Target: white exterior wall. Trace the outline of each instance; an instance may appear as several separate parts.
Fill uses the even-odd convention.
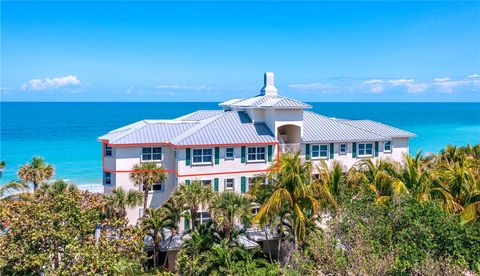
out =
[[[177,167],[181,182],[186,179],[196,179],[204,176],[194,176],[198,174],[208,174],[232,172],[259,170],[264,170],[268,168],[269,164],[268,160],[249,162],[247,159],[246,163],[241,163],[241,147],[239,146],[234,147],[234,160],[225,160],[226,147],[220,147],[220,160],[219,164],[214,164],[214,147],[211,147],[213,155],[212,164],[200,165],[195,165],[191,160],[190,165],[186,165],[185,158],[186,160],[186,148],[177,149],[177,157],[178,163]],[[268,158],[268,145],[260,145],[254,147],[265,147],[266,159]],[[191,147],[191,157],[193,157],[193,149],[207,148],[205,147]],[[273,158],[276,153],[276,145],[273,145]],[[248,146],[246,146],[246,156],[248,153]],[[212,180],[215,176],[211,176]]]
[[[378,157],[375,157],[375,153],[372,157],[360,157],[357,155],[354,159],[352,156],[352,151],[353,147],[352,142],[346,142],[347,146],[347,154],[340,154],[340,145],[345,143],[334,143],[334,158],[315,158],[311,157],[311,161],[316,165],[320,165],[324,160],[331,168],[333,165],[333,160],[341,161],[341,164],[345,171],[349,169],[357,162],[364,159],[372,159],[374,163],[378,159],[390,159],[398,162],[402,161],[402,153],[408,153],[408,138],[400,138],[391,140],[392,150],[390,153],[384,151],[384,141],[379,141],[379,148]],[[302,150],[301,154],[304,159],[305,157],[305,144],[302,144]],[[375,149],[375,141],[370,142],[357,142],[357,152],[358,150],[358,143],[373,143],[373,149]],[[318,145],[322,144],[326,144],[329,148],[331,143],[318,143]],[[310,152],[312,146],[317,143],[310,143]],[[330,147],[328,150],[330,153]]]
[[[130,171],[135,164],[140,164],[142,148],[140,147],[114,147],[114,154],[110,157],[105,157],[105,170],[126,171]],[[173,173],[168,173],[168,178],[161,191],[150,191],[147,203],[147,206],[154,208],[161,206],[169,196],[177,187],[176,175]],[[112,172],[112,185],[104,185],[104,192],[109,194],[114,187],[121,187],[127,191],[131,189],[142,191],[140,186],[136,186],[129,178],[130,172]],[[163,162],[158,162],[159,166],[161,163],[167,169],[171,170],[175,169],[176,164],[174,156],[174,152],[170,146],[162,146]],[[133,208],[127,208],[127,217],[130,223],[135,223],[139,217],[140,211],[143,207],[143,203],[141,206]]]

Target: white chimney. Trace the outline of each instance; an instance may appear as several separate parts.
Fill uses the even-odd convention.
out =
[[[276,96],[278,95],[278,91],[276,87],[274,85],[274,73],[272,72],[266,72],[264,75],[264,86],[261,90],[261,95],[272,96]]]

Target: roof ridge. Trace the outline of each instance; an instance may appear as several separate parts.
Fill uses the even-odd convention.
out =
[[[389,139],[385,135],[372,131],[362,128],[346,123],[336,119],[334,119],[330,117],[320,114],[313,112],[310,113],[312,113],[317,115],[322,116],[328,119],[329,120],[337,122],[344,125],[358,129],[364,131],[380,136],[384,138],[385,139]],[[306,112],[310,112],[311,111],[308,111]]]
[[[114,141],[109,141],[109,143],[111,143],[117,141],[122,138],[124,138],[129,135],[136,131],[140,130],[144,128],[150,124],[144,120],[140,120],[146,124],[138,128],[136,128],[134,127],[128,130],[122,135],[120,135],[114,138]]]
[[[170,140],[173,142],[174,141],[176,142],[173,144],[177,144],[188,138],[191,135],[199,131],[213,122],[231,112],[223,112],[223,113],[213,116],[204,120],[202,120],[202,123],[187,130],[178,136]],[[184,135],[187,135],[184,137],[180,137]],[[192,132],[193,133],[188,133],[188,132]],[[177,138],[179,139],[177,142]]]

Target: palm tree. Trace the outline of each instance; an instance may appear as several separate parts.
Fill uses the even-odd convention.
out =
[[[190,184],[186,185],[186,184],[181,185],[176,196],[178,198],[178,202],[190,211],[190,215],[192,220],[192,231],[195,231],[198,223],[196,219],[200,207],[207,207],[214,197],[214,193],[211,186],[206,186],[200,181],[195,180]]]
[[[245,221],[250,219],[251,213],[251,205],[249,201],[245,196],[231,192],[224,192],[217,195],[213,201],[210,206],[210,210],[217,225],[223,232],[228,243],[230,243],[231,233],[234,226],[237,221]]]
[[[152,188],[155,183],[166,182],[168,176],[165,172],[165,170],[161,164],[159,168],[156,163],[152,162],[147,162],[145,163],[137,164],[132,167],[133,172],[130,173],[130,179],[135,185],[142,186],[144,193],[143,206],[144,212],[147,208],[148,198],[149,191],[153,189]]]
[[[330,193],[318,185],[315,185],[312,180],[312,162],[304,161],[299,157],[299,152],[293,155],[287,154],[283,154],[280,159],[280,169],[278,172],[272,171],[268,173],[268,177],[274,187],[272,193],[253,220],[255,222],[261,221],[264,216],[268,216],[277,215],[285,208],[289,209],[292,228],[293,243],[295,247],[304,240],[305,236],[307,221],[317,214],[321,206],[320,200],[326,204],[334,202],[333,198]],[[322,193],[315,193],[322,190]],[[275,166],[277,161],[272,165]]]
[[[169,200],[160,208],[162,213],[164,228],[169,230],[170,232],[169,240],[167,246],[167,253],[174,238],[179,232],[179,225],[180,221],[184,214],[184,210],[180,204],[179,205],[178,198],[174,195],[169,198]],[[164,260],[163,266],[166,267],[167,259],[167,255]]]
[[[454,202],[459,206],[461,206],[460,211],[460,215],[463,221],[469,222],[478,219],[480,216],[480,183],[478,182],[470,162],[467,161],[463,162],[445,162],[440,168],[440,177],[446,182],[450,193]]]
[[[144,217],[141,220],[141,225],[146,234],[152,238],[154,246],[153,250],[153,254],[154,266],[156,269],[157,265],[157,259],[158,251],[160,243],[163,238],[163,232],[164,222],[160,208],[155,209],[146,209]]]
[[[393,198],[402,194],[408,193],[408,189],[403,182],[395,178],[397,168],[394,163],[388,160],[378,159],[375,163],[370,159],[360,161],[350,170],[349,174],[357,174],[361,176],[358,180],[359,180],[371,190],[375,193],[377,204],[384,204]]]
[[[126,207],[133,208],[142,204],[143,200],[143,195],[141,192],[130,189],[131,190],[126,191],[121,187],[117,187],[113,189],[111,194],[106,196],[108,202],[110,206],[115,212],[118,217],[122,219],[126,217]]]
[[[55,171],[53,166],[44,162],[43,158],[39,157],[33,157],[31,164],[27,163],[18,170],[17,174],[20,179],[27,183],[32,182],[34,186],[34,192],[38,188],[39,184],[43,183],[53,177]]]
[[[1,199],[5,196],[7,196],[18,191],[26,191],[30,188],[29,187],[26,183],[18,181],[12,181],[0,187],[0,199]]]
[[[334,160],[332,169],[329,168],[327,163],[322,160],[321,165],[317,166],[317,170],[319,173],[319,179],[318,177],[319,182],[327,187],[331,194],[337,197],[340,195],[340,191],[342,187],[346,181],[342,168],[341,163],[338,161]]]

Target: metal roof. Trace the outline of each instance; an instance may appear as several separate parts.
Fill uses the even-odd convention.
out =
[[[108,140],[110,144],[138,144],[171,143],[175,145],[192,145],[233,144],[260,143],[273,143],[278,142],[274,135],[265,123],[253,123],[250,117],[243,111],[202,110],[171,120],[143,120],[112,131],[98,138],[100,140]],[[415,137],[415,134],[393,127],[369,120],[348,120],[331,118],[308,111],[303,111],[303,134],[302,141],[307,143],[318,142],[380,141],[395,138],[406,138]],[[273,101],[271,96],[264,96],[270,98],[261,104],[280,105],[288,98],[277,98]]]
[[[194,112],[193,112],[177,118],[174,120],[189,121],[198,121],[202,120],[207,119],[220,114],[224,112],[223,110],[199,110]]]
[[[326,142],[367,141],[382,140],[386,138],[385,136],[361,129],[331,118],[311,112],[305,111],[303,124],[304,122],[302,142]]]
[[[219,106],[229,106],[240,101],[244,100],[244,98],[240,98],[238,99],[234,99],[228,100],[219,104]]]
[[[417,136],[413,133],[406,131],[390,126],[377,122],[369,120],[348,120],[342,119],[341,122],[348,124],[355,127],[381,134],[390,138],[406,138],[415,137]]]
[[[145,120],[129,125],[133,127],[113,131],[98,138],[100,140],[108,140],[110,145],[120,144],[165,143],[169,142],[170,140],[198,124],[197,122],[191,122],[175,121],[171,120],[167,121],[147,121]]]
[[[221,103],[219,106],[229,106],[251,108],[289,108],[300,109],[311,108],[311,106],[302,102],[292,99],[285,97],[279,96],[261,95],[245,99],[235,99]]]
[[[195,145],[218,144],[232,144],[277,142],[273,134],[267,126],[263,123],[258,124],[252,122],[250,118],[245,112],[237,111],[229,111],[200,122],[199,124],[178,136],[171,141],[174,145]]]

